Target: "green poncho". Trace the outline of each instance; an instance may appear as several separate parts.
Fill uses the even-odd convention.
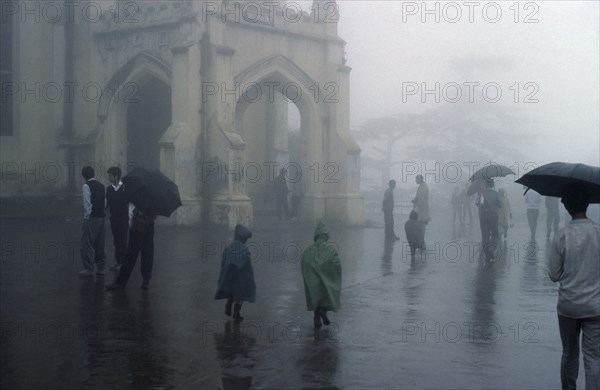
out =
[[[314,311],[319,307],[323,307],[329,311],[337,311],[340,307],[341,275],[341,265],[338,254],[335,248],[327,243],[329,236],[328,227],[320,220],[314,234],[314,244],[305,250],[302,257],[302,269],[307,307],[308,311]]]

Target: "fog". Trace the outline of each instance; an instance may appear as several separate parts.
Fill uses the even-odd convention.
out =
[[[351,68],[351,124],[358,128],[371,118],[392,116],[402,113],[420,113],[443,106],[480,105],[492,110],[502,105],[515,112],[521,119],[515,128],[504,129],[511,142],[522,154],[522,162],[533,162],[537,165],[552,161],[582,162],[594,165],[599,164],[599,39],[599,4],[595,2],[552,2],[518,3],[518,14],[513,2],[498,2],[497,7],[485,2],[475,2],[472,9],[461,2],[340,1],[339,36],[347,42],[347,63]],[[440,84],[439,104],[433,94],[423,95],[420,89],[413,95],[402,96],[403,88],[423,84],[429,89],[435,89],[435,82]],[[482,97],[482,88],[488,83],[497,83],[503,95],[497,99],[491,94],[489,103]],[[448,103],[456,94],[448,89],[444,100],[443,88],[451,83],[461,84],[463,96],[459,103]],[[464,82],[479,83],[474,90],[473,103],[469,102],[468,89]]]

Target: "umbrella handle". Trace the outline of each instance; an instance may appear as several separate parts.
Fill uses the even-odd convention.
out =
[[[528,187],[523,194],[524,196],[531,188]]]

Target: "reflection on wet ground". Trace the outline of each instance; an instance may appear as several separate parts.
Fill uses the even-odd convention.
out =
[[[306,311],[300,268],[300,252],[311,244],[313,228],[282,223],[279,229],[256,230],[250,244],[258,289],[257,303],[243,305],[244,322],[232,321],[223,314],[223,301],[213,301],[221,252],[230,239],[227,231],[157,226],[154,276],[149,291],[140,290],[141,277],[136,269],[125,291],[108,292],[103,289],[113,275],[82,280],[77,278],[79,267],[78,245],[80,226],[74,221],[15,219],[2,223],[1,306],[1,388],[123,388],[146,389],[181,388],[200,389],[301,388],[305,389],[378,388],[467,388],[559,388],[560,345],[555,311],[556,286],[547,279],[544,269],[545,242],[518,241],[520,236],[529,237],[526,224],[517,225],[500,245],[496,261],[485,262],[480,258],[478,230],[454,240],[451,227],[431,225],[427,231],[427,249],[412,258],[405,240],[385,243],[382,229],[331,226],[331,242],[339,248],[343,271],[342,311],[331,314],[332,324],[315,333],[312,328],[312,314]]]

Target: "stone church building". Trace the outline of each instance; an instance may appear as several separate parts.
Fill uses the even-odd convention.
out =
[[[125,1],[2,1],[1,62],[2,109],[1,124],[2,197],[78,194],[81,190],[81,166],[93,165],[101,182],[108,184],[106,169],[116,164],[125,170],[134,166],[160,170],[178,184],[183,206],[170,217],[176,224],[189,225],[209,221],[221,224],[251,223],[257,211],[275,208],[273,182],[281,167],[286,169],[289,189],[298,203],[298,219],[311,220],[325,218],[351,224],[363,222],[363,202],[360,193],[360,149],[349,132],[349,68],[345,63],[345,43],[337,34],[338,11],[336,1],[314,1],[309,12],[301,10],[297,3],[281,1]],[[300,116],[299,130],[290,132],[287,109],[294,103]]]

